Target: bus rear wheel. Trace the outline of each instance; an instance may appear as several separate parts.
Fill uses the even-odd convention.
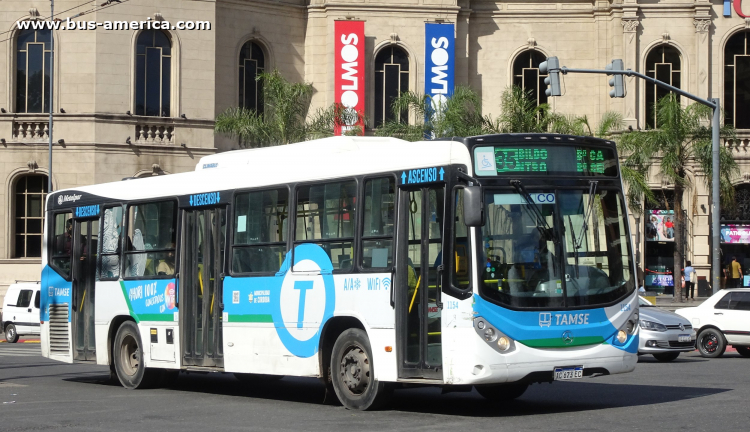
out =
[[[131,321],[125,321],[119,328],[115,338],[113,350],[114,354],[113,359],[114,361],[116,374],[121,384],[128,389],[135,389],[152,387],[156,383],[159,376],[159,370],[146,369],[143,359],[143,353],[140,335],[137,327],[135,323]]]
[[[485,398],[492,401],[507,401],[516,399],[522,395],[528,388],[528,384],[516,383],[512,384],[490,385],[481,385],[475,386],[478,393]]]
[[[348,329],[340,334],[333,347],[331,359],[331,374],[333,388],[339,400],[347,409],[356,410],[370,410],[379,408],[387,401],[390,391],[390,387],[374,379],[374,372],[372,358],[372,352],[368,337],[362,329]]]

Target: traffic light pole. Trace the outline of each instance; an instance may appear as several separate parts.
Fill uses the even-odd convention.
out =
[[[719,173],[720,143],[720,98],[715,98],[708,100],[704,99],[661,81],[631,70],[607,70],[585,69],[574,69],[563,67],[556,70],[550,68],[550,72],[559,72],[563,74],[574,73],[617,75],[634,76],[707,106],[713,109],[712,130],[712,289],[715,294],[720,288],[721,269],[720,262],[720,181]]]

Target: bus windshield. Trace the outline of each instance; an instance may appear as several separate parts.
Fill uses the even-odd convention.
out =
[[[482,229],[483,258],[480,264],[479,290],[483,296],[500,304],[518,308],[556,308],[594,306],[613,302],[633,290],[634,284],[622,197],[617,191],[597,189],[593,186],[587,190],[530,190],[527,195],[513,190],[486,190],[485,200],[487,220]]]

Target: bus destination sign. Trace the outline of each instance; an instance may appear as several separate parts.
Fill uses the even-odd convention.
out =
[[[602,176],[611,177],[617,175],[617,161],[613,150],[601,147],[575,146],[559,145],[546,146],[510,145],[512,146],[478,147],[474,149],[475,165],[475,171],[478,176],[499,176],[507,174],[539,175],[544,176]]]

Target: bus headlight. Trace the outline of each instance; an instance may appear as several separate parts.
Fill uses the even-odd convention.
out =
[[[510,340],[507,336],[503,336],[499,338],[498,337],[497,343],[498,349],[501,351],[506,351],[510,348],[511,344]]]
[[[516,348],[513,339],[504,334],[481,317],[474,318],[474,328],[478,335],[491,347],[497,351],[504,354],[512,351]]]
[[[618,343],[619,342],[623,344],[627,341],[627,332],[623,330],[619,330],[617,336]]]

